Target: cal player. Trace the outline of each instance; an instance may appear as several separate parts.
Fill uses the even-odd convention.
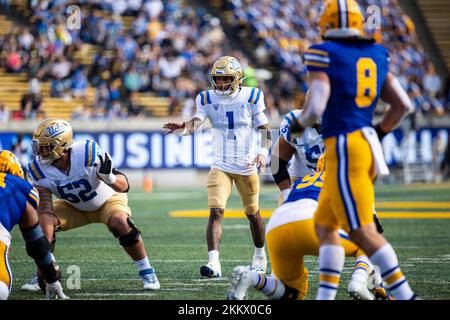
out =
[[[10,232],[15,225],[19,225],[24,240],[25,240],[27,253],[35,262],[46,281],[46,294],[47,298],[52,298],[57,297],[61,299],[66,299],[68,298],[64,293],[58,277],[58,267],[52,254],[50,246],[39,224],[39,219],[36,210],[39,203],[39,197],[36,189],[24,179],[24,173],[18,160],[11,151],[3,150],[0,153],[0,269],[0,300],[7,300],[12,286],[12,275],[8,260],[8,250],[10,246],[11,238]]]
[[[126,192],[129,190],[128,180],[124,174],[114,168],[109,154],[103,152],[94,140],[74,141],[72,127],[67,121],[56,119],[46,119],[39,124],[34,131],[32,139],[34,159],[29,163],[28,168],[29,175],[39,193],[41,201],[38,210],[40,218],[40,223],[49,242],[54,245],[56,240],[55,232],[71,230],[92,223],[103,223],[118,240],[120,244],[135,263],[146,290],[157,290],[161,288],[154,269],[149,262],[140,232],[132,220]],[[57,196],[56,200],[52,202],[52,195]]]
[[[318,204],[319,195],[325,178],[324,167],[324,157],[321,157],[318,162],[317,170],[298,179],[294,182],[283,204],[274,211],[267,225],[266,241],[272,267],[272,275],[268,276],[256,273],[247,267],[241,266],[234,268],[227,297],[232,300],[240,300],[245,298],[248,288],[252,287],[262,292],[270,299],[281,299],[304,300],[308,290],[308,272],[304,265],[304,257],[309,255],[318,256],[319,252],[319,241],[315,233],[313,216]],[[368,288],[376,290],[379,295],[386,296],[381,284],[381,277],[375,274],[373,266],[363,251],[350,241],[348,236],[341,228],[339,231],[340,243],[344,247],[346,256],[356,257],[355,268],[349,286],[351,296],[358,299],[371,300],[375,298]],[[371,281],[367,281],[372,272]],[[357,284],[356,288],[352,283]]]
[[[290,126],[295,120],[301,116],[303,110],[293,110],[285,116],[280,126],[280,134],[272,149],[271,160],[271,169],[273,177],[281,192],[282,203],[285,201],[292,190],[291,181],[294,182],[310,174],[315,173],[318,159],[323,153],[323,140],[320,123],[315,123],[310,127],[306,128],[304,133],[301,137],[291,138]],[[373,295],[368,291],[366,283],[369,275],[366,271],[372,271],[372,266],[369,269],[361,268],[361,264],[368,265],[372,265],[365,256],[360,259],[356,259],[354,267],[355,272],[348,286],[347,290],[350,295],[356,299],[364,299],[369,300],[373,299]],[[375,212],[374,214],[375,222],[379,231],[383,231]],[[301,213],[301,204],[297,208]],[[278,211],[285,211],[282,207]],[[317,240],[312,240],[313,243]]]
[[[322,116],[322,128],[327,158],[326,180],[320,195],[318,208],[314,217],[317,235],[321,244],[320,253],[320,284],[316,299],[334,299],[336,294],[345,258],[345,251],[341,245],[338,231],[340,226],[348,233],[351,240],[355,243],[369,256],[372,263],[379,266],[387,288],[395,299],[412,299],[416,297],[400,269],[397,257],[393,249],[383,236],[377,232],[372,213],[374,202],[373,180],[376,174],[381,175],[389,173],[377,135],[381,138],[393,129],[401,120],[406,113],[413,110],[412,103],[399,83],[388,70],[389,58],[387,50],[382,46],[363,36],[363,17],[357,3],[353,0],[329,0],[325,4],[319,23],[325,41],[306,50],[304,58],[309,74],[309,99],[304,112],[291,126],[291,134],[302,131]],[[373,112],[380,97],[391,106],[381,121],[372,128]]]
[[[265,226],[259,211],[259,180],[257,168],[264,169],[266,163],[271,142],[271,132],[265,112],[264,93],[258,88],[240,86],[243,79],[242,68],[238,60],[230,56],[223,56],[215,62],[210,72],[211,82],[213,89],[204,91],[197,95],[196,100],[197,111],[192,119],[181,124],[171,123],[165,124],[164,128],[170,132],[181,131],[184,135],[194,133],[208,117],[213,128],[214,144],[214,156],[207,184],[210,214],[206,232],[209,259],[207,264],[201,267],[200,272],[202,276],[221,277],[221,267],[219,259],[219,249],[222,233],[221,224],[228,199],[234,182],[241,197],[245,213],[250,223],[250,227],[255,248],[251,267],[260,272],[265,272],[267,265],[267,260],[264,248],[264,240]],[[260,149],[255,142],[259,131],[262,133]]]

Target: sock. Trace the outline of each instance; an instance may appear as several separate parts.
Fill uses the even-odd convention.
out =
[[[254,255],[257,256],[263,256],[267,255],[265,253],[264,245],[262,248],[255,247]]]
[[[208,252],[209,259],[209,263],[215,262],[219,262],[219,251],[215,250],[212,250]]]
[[[316,298],[316,300],[331,300],[335,299],[340,279],[342,269],[343,269],[345,257],[345,252],[343,247],[338,245],[321,245],[319,252],[320,280],[320,283]]]
[[[369,259],[366,255],[362,255],[357,257],[355,262],[354,269],[352,275],[352,279],[357,280],[361,282],[367,282],[369,276],[373,269],[373,266]]]
[[[387,243],[374,253],[370,258],[373,264],[379,266],[382,278],[386,283],[386,287],[393,297],[398,300],[407,300],[414,299],[415,295],[411,289],[406,279],[400,269],[399,266],[397,257],[391,245]]]
[[[252,286],[256,289],[260,291],[270,299],[274,300],[278,300],[284,295],[285,291],[285,286],[282,281],[272,276],[267,276],[259,273],[255,271],[252,271]]]
[[[153,273],[154,272],[147,257],[144,258],[139,260],[134,261],[139,271],[139,275],[141,275],[141,276],[146,274]]]

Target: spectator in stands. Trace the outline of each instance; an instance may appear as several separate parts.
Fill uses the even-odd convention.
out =
[[[41,94],[37,93],[27,93],[22,96],[20,103],[23,116],[27,119],[33,119],[37,117],[37,112],[41,111],[42,105],[42,98]]]
[[[10,119],[10,114],[8,109],[5,105],[4,102],[1,101],[0,104],[0,123],[7,123]]]
[[[423,79],[423,86],[427,93],[432,97],[436,97],[437,93],[440,91],[441,87],[441,81],[440,77],[436,74],[434,66],[430,63],[429,62],[427,72],[424,78]]]

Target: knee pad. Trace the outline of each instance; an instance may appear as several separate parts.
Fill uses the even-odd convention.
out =
[[[9,289],[7,285],[4,282],[0,281],[0,300],[7,300],[9,295]]]
[[[132,230],[127,234],[123,236],[120,236],[117,231],[118,230],[110,229],[114,236],[119,239],[119,243],[124,247],[130,247],[138,243],[141,233],[139,229],[137,229],[137,228],[133,221],[129,216],[127,219],[128,224],[131,228]]]
[[[37,224],[29,228],[25,228],[21,230],[24,239],[26,243],[26,250],[29,256],[33,258],[38,266],[42,266],[47,265],[51,263],[53,259],[52,258],[50,245],[47,239],[43,233],[42,229],[39,224]]]

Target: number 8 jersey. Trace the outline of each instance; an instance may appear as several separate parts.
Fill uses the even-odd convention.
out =
[[[304,54],[305,65],[310,72],[324,72],[329,76],[331,87],[331,94],[321,122],[324,139],[341,134],[352,132],[367,126],[372,126],[372,116],[388,73],[389,65],[388,49],[369,40],[365,41],[347,40],[345,41],[325,41],[324,43],[311,46]]]
[[[97,171],[94,165],[99,162],[98,154],[102,153],[100,148],[96,142],[92,140],[74,142],[70,150],[70,169],[66,174],[51,164],[44,164],[40,162],[35,158],[28,164],[28,174],[35,186],[42,187],[48,189],[57,197],[64,200],[77,209],[83,211],[94,211],[99,209],[115,192],[112,188],[97,177]]]

